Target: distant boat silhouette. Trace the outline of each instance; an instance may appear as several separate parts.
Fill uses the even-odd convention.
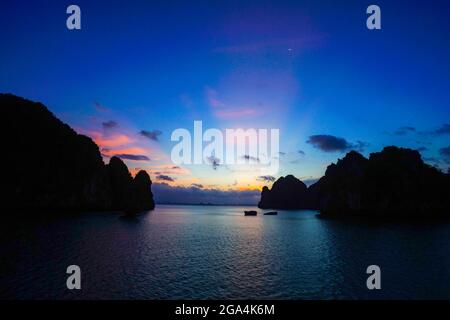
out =
[[[264,215],[276,215],[279,213],[276,211],[272,211],[264,213]]]
[[[245,216],[255,216],[257,215],[257,211],[251,210],[249,211],[244,211]]]

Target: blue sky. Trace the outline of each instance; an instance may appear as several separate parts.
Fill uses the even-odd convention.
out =
[[[343,156],[349,149],[358,147],[365,156],[387,145],[398,145],[422,150],[422,155],[429,163],[447,169],[450,156],[442,150],[450,145],[449,133],[446,124],[450,123],[450,41],[449,1],[308,1],[292,1],[163,1],[138,1],[128,4],[122,1],[2,1],[0,13],[0,35],[3,41],[0,57],[0,90],[42,102],[79,132],[90,135],[102,148],[106,157],[116,154],[146,155],[150,160],[140,161],[126,160],[129,169],[146,169],[154,181],[182,187],[197,183],[203,187],[238,190],[259,188],[266,183],[253,174],[232,174],[222,167],[215,171],[210,165],[175,168],[169,156],[174,143],[170,141],[170,133],[177,128],[192,128],[194,120],[202,120],[205,128],[280,128],[281,169],[276,177],[290,173],[306,180],[320,178],[328,164]],[[82,14],[82,30],[70,31],[66,28],[66,7],[71,4],[79,4]],[[371,31],[366,28],[366,7],[376,3],[382,11],[382,29]],[[325,147],[337,142],[329,136],[346,140],[334,149]],[[154,140],[138,133],[143,130],[153,133]],[[114,126],[104,126],[109,121],[114,121]]]

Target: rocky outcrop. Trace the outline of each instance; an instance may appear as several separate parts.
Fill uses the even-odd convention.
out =
[[[57,119],[44,105],[7,94],[0,94],[0,131],[5,144],[2,159],[5,166],[2,173],[3,194],[2,207],[6,209],[43,211],[58,210],[125,210],[129,207],[149,208],[154,206],[150,189],[151,181],[141,174],[133,180],[124,163],[118,158],[112,158],[109,165],[104,164],[98,147],[89,137],[78,134],[66,124]]]
[[[110,160],[109,164],[107,166],[107,171],[110,184],[112,200],[112,207],[121,208],[129,208],[131,204],[132,199],[131,198],[133,179],[126,166],[120,158],[114,156]]]
[[[351,150],[343,159],[339,159],[336,164],[332,164],[327,167],[324,177],[308,188],[308,198],[311,207],[319,209],[323,212],[353,210],[357,210],[361,206],[363,187],[363,179],[368,163],[367,159],[357,152]]]
[[[133,181],[132,188],[132,195],[133,199],[130,211],[138,212],[146,210],[153,210],[155,206],[153,199],[153,195],[151,190],[151,186],[152,182],[147,172],[142,170],[138,172]]]
[[[433,216],[450,214],[450,186],[447,176],[435,168],[423,163],[419,151],[391,146],[385,148],[380,152],[372,153],[368,160],[360,160],[357,165],[353,166],[353,170],[346,170],[347,166],[345,160],[334,167],[330,166],[325,175],[317,184],[318,208],[325,214],[342,215],[346,214],[404,216]]]
[[[304,209],[308,207],[307,198],[307,188],[304,183],[292,175],[287,175],[289,176],[279,178],[273,185],[271,189],[265,186],[262,191],[261,198],[258,207],[262,209],[277,209],[281,208],[286,209]]]
[[[322,178],[303,192],[295,192],[280,179],[275,183],[270,191],[266,186],[262,192],[261,203],[264,208],[279,208],[283,209],[302,208],[314,208],[320,210],[323,215],[355,215],[378,216],[420,216],[430,217],[435,216],[450,215],[450,180],[448,175],[424,163],[419,153],[414,150],[391,146],[385,148],[380,152],[372,153],[368,159],[354,151],[349,152],[346,156],[335,164],[331,164]],[[277,193],[272,192],[277,182],[285,187],[276,186],[276,190],[285,190]],[[290,198],[290,203],[286,205],[287,198]]]

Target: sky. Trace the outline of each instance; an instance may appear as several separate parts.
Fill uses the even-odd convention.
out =
[[[450,2],[446,1],[266,1],[80,1],[44,1],[2,0],[0,14],[0,92],[13,94],[44,103],[53,113],[81,134],[88,135],[98,144],[106,164],[113,155],[121,156],[133,174],[145,169],[152,178],[155,197],[158,202],[210,202],[255,204],[258,200],[260,189],[282,175],[292,174],[309,184],[322,177],[328,165],[354,149],[366,156],[390,144],[419,150],[427,163],[446,171],[450,162],[450,33]],[[279,171],[272,175],[260,175],[258,159],[247,157],[247,165],[237,168],[227,165],[220,159],[199,165],[180,165],[173,162],[170,153],[176,142],[171,141],[171,134],[180,127],[193,132],[195,120],[202,121],[204,129],[279,129]],[[66,8],[73,3],[81,8],[81,30],[68,30]],[[366,8],[373,3],[381,8],[381,30],[368,30]]]

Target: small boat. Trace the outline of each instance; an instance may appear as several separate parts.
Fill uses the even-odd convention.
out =
[[[264,215],[276,215],[279,213],[275,211],[272,211],[264,213]]]
[[[249,211],[244,211],[245,216],[255,216],[257,215],[257,211],[251,210]]]

